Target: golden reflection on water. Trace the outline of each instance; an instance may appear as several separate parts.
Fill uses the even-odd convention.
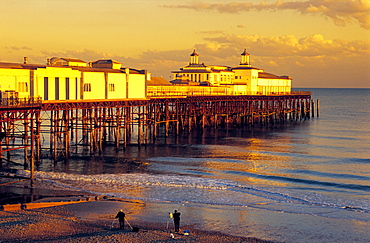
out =
[[[295,167],[291,162],[290,158],[286,156],[259,153],[264,147],[269,146],[269,150],[280,152],[284,151],[288,152],[291,146],[285,144],[282,146],[275,146],[272,150],[269,144],[266,145],[266,140],[255,138],[248,138],[248,145],[241,147],[210,146],[208,152],[207,157],[216,158],[213,160],[211,159],[203,163],[203,166],[219,173],[223,173],[224,177],[226,172],[230,174],[229,179],[234,180],[248,184],[250,183],[274,185],[279,186],[284,186],[287,184],[281,182],[258,178],[259,175],[278,176],[291,177],[291,175],[287,173],[282,174],[275,172],[284,169],[292,169]],[[245,172],[257,175],[256,177],[250,176],[239,172]]]

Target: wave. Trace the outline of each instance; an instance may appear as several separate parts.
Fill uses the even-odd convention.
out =
[[[361,180],[366,181],[370,181],[370,177],[366,176],[354,175],[350,174],[332,173],[324,172],[309,170],[298,169],[292,170],[287,169],[286,171],[293,173],[304,174],[313,175],[323,177],[333,178],[348,179]]]
[[[330,182],[313,180],[305,179],[290,177],[273,175],[259,174],[242,171],[225,171],[225,173],[239,175],[247,176],[255,178],[270,180],[279,181],[283,181],[293,183],[297,183],[310,185],[314,185],[324,187],[332,187],[346,189],[355,190],[359,190],[367,192],[370,192],[370,186],[365,185],[353,184],[349,184]]]
[[[292,211],[300,205],[324,207],[334,208],[342,210],[352,210],[358,212],[370,213],[370,205],[366,205],[366,202],[352,202],[350,198],[340,203],[336,200],[330,200],[317,193],[292,193],[282,188],[260,187],[245,185],[230,180],[226,180],[188,176],[170,175],[132,174],[110,174],[88,175],[80,175],[51,172],[35,172],[35,178],[42,180],[47,180],[71,189],[84,191],[97,194],[101,194],[126,199],[133,199],[147,201],[177,202],[182,201],[205,204],[235,206],[243,206],[259,208],[267,208],[267,204],[270,210],[282,210],[269,206],[278,203],[287,204],[286,211]],[[29,171],[19,171],[18,175],[29,176]],[[145,191],[147,194],[133,193],[129,193],[133,191]]]
[[[216,179],[208,179],[199,177],[181,176],[161,175],[139,174],[110,174],[88,175],[69,174],[65,173],[45,172],[37,171],[35,173],[35,177],[40,179],[61,180],[80,182],[97,183],[127,185],[141,185],[163,187],[186,187],[193,188],[212,189],[223,190],[227,188],[224,184],[220,182]],[[23,171],[19,170],[17,175],[25,176],[29,176],[29,171],[25,170]]]

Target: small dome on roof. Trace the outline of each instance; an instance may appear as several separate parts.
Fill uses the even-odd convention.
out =
[[[241,52],[241,55],[250,55],[246,50],[245,48],[242,54]]]
[[[196,53],[195,48],[193,52],[190,56],[200,56]]]

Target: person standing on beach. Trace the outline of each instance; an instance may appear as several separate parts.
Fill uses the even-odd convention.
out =
[[[174,210],[173,217],[175,228],[175,232],[179,232],[180,222],[180,217],[181,213],[176,210]]]
[[[124,226],[125,214],[122,209],[117,213],[117,214],[115,218],[118,218],[120,227],[120,229],[124,229]]]

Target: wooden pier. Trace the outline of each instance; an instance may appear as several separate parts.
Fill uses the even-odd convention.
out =
[[[141,146],[154,143],[159,136],[176,136],[182,133],[187,133],[194,129],[199,129],[238,126],[263,126],[271,124],[293,122],[304,120],[319,114],[317,107],[315,112],[315,103],[311,98],[311,92],[297,92],[289,94],[264,96],[260,95],[222,96],[183,96],[153,97],[149,99],[91,100],[63,101],[45,101],[35,100],[31,102],[19,102],[14,105],[8,105],[0,107],[0,154],[2,163],[7,162],[12,162],[11,157],[13,150],[24,149],[24,167],[33,170],[33,163],[48,157],[55,161],[68,158],[72,153],[97,154],[101,153],[105,145],[110,144],[118,150],[125,149],[127,145],[133,145]]]

